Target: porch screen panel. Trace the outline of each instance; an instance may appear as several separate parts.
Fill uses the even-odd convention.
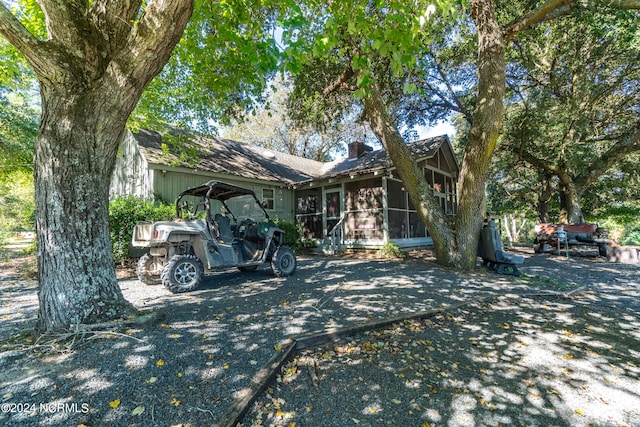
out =
[[[322,214],[320,193],[319,189],[308,189],[306,190],[301,190],[296,192],[296,207],[295,211],[296,215],[296,221],[301,227],[306,238],[314,238],[318,239],[322,238]]]
[[[392,239],[405,238],[409,237],[408,233],[407,214],[406,210],[393,210],[389,209],[388,213],[389,227],[389,237]]]
[[[349,212],[345,213],[345,238],[348,240],[379,240],[383,239],[383,213],[381,209],[371,212]]]
[[[388,206],[391,209],[403,209],[403,210],[407,208],[407,198],[403,188],[402,182],[391,179],[387,180]]]
[[[417,214],[415,207],[408,197],[408,193],[403,190],[402,182],[390,179],[387,180],[388,206],[389,234],[389,238],[394,239],[419,238],[427,236],[425,227]]]
[[[382,178],[373,178],[365,180],[345,183],[345,238],[348,240],[380,240],[384,237],[383,226],[383,205],[382,200],[383,196],[382,183]]]
[[[425,226],[420,219],[417,212],[409,212],[409,236],[417,238],[418,237],[427,237],[428,233]]]

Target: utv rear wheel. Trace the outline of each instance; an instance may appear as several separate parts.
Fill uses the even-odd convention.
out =
[[[273,256],[271,264],[274,274],[278,277],[286,277],[292,275],[296,268],[296,259],[295,255],[291,249],[285,246],[281,246],[283,247],[278,248]]]
[[[136,271],[139,281],[146,285],[157,285],[161,283],[161,279],[160,276],[162,268],[162,264],[157,261],[159,260],[155,257],[152,257],[148,252],[140,258],[138,262]]]
[[[198,258],[192,255],[174,255],[165,266],[162,273],[162,283],[173,293],[181,293],[195,290],[198,286],[203,275],[203,268],[202,264]]]

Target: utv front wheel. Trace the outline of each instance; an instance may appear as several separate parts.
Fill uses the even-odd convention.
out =
[[[139,260],[138,262],[136,271],[139,281],[146,285],[157,285],[161,283],[160,273],[161,275],[162,264],[157,261],[159,260],[155,257],[152,257],[149,253],[145,253]]]
[[[273,256],[271,264],[274,274],[278,277],[286,277],[292,275],[296,268],[296,259],[295,255],[291,249],[285,246],[281,246],[283,247],[278,248]]]
[[[173,293],[181,293],[195,290],[198,286],[203,275],[203,268],[202,264],[198,258],[192,255],[174,255],[169,261],[164,268],[161,276],[163,285]]]

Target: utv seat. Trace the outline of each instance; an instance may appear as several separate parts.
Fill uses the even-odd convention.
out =
[[[216,214],[214,219],[218,226],[219,235],[219,239],[226,243],[231,244],[234,238],[234,235],[230,223],[230,218],[222,215],[218,213]]]
[[[518,270],[517,265],[523,264],[524,260],[523,256],[508,254],[503,250],[501,239],[499,234],[495,227],[495,223],[492,219],[482,228],[478,248],[478,254],[483,260],[483,266],[490,268],[500,274],[505,274],[517,276],[520,274]]]

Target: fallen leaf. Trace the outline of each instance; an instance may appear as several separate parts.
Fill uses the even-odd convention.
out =
[[[158,379],[157,377],[151,377],[150,379],[146,381],[147,383],[151,384],[155,383]]]
[[[156,363],[156,367],[157,366],[159,367],[164,366],[165,363],[163,359],[159,359]]]
[[[179,406],[181,403],[181,401],[175,398],[172,398],[170,402],[170,404],[174,405],[175,406]]]
[[[180,379],[183,375],[182,372],[178,372],[177,375]]]
[[[121,401],[120,399],[115,399],[109,403],[109,406],[114,409],[118,407],[120,405]]]
[[[401,404],[402,402],[400,400],[396,399],[391,399],[391,402],[395,404]]]
[[[145,407],[143,406],[137,406],[131,413],[132,416],[138,416],[144,413],[145,409]]]
[[[584,412],[582,410],[578,409],[576,409],[575,412],[577,414],[584,417],[585,416],[586,416]]]
[[[3,400],[7,400],[12,398],[13,397],[13,393],[6,393],[6,394],[2,396]]]
[[[573,359],[573,356],[570,354],[566,354],[565,353],[564,358],[569,359]]]

